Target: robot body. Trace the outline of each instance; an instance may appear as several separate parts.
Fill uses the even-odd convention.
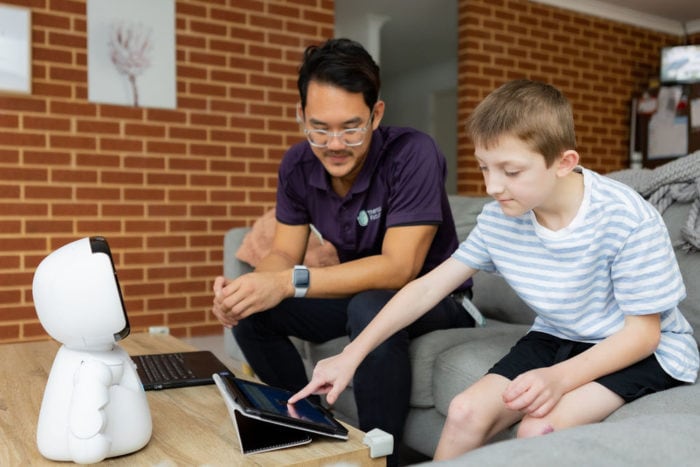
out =
[[[102,237],[93,237],[80,240],[64,246],[45,258],[34,273],[33,294],[38,317],[46,331],[62,344],[55,357],[45,390],[37,427],[37,445],[42,455],[48,459],[81,463],[95,463],[107,458],[131,453],[144,447],[151,438],[152,423],[147,399],[133,363],[128,354],[115,342],[129,335],[129,326],[109,247]]]
[[[37,428],[37,441],[39,450],[44,457],[54,460],[88,463],[98,462],[106,458],[131,453],[144,447],[150,439],[152,426],[148,403],[130,357],[121,347],[115,344],[113,350],[94,352],[75,351],[62,346],[56,355],[46,387]]]

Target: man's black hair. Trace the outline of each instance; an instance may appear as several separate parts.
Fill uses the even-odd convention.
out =
[[[306,106],[307,92],[310,81],[331,85],[341,88],[350,93],[362,93],[366,104],[372,110],[379,97],[380,83],[380,69],[371,56],[362,45],[349,39],[341,38],[329,40],[321,45],[313,45],[306,48],[298,77],[298,87],[303,111]]]

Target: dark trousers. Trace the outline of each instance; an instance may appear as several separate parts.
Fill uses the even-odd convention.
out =
[[[396,292],[385,290],[372,290],[344,299],[285,299],[277,307],[249,316],[233,328],[233,333],[248,362],[261,380],[267,384],[284,388],[296,392],[308,383],[302,359],[288,336],[293,336],[315,343],[320,343],[345,335],[353,339],[363,330]],[[411,391],[411,371],[409,357],[409,344],[411,339],[435,330],[442,329],[474,326],[474,321],[455,299],[447,296],[435,307],[412,324],[393,335],[369,354],[358,368],[353,378],[353,388],[358,411],[360,429],[364,431],[379,428],[393,435],[395,452],[401,439],[408,410]],[[387,460],[395,464],[396,455]]]

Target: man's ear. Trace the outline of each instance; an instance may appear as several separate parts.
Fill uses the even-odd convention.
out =
[[[579,161],[580,157],[578,153],[574,150],[565,150],[561,155],[557,163],[557,175],[561,177],[568,175],[572,171],[579,165]]]
[[[378,100],[375,104],[373,114],[372,129],[375,130],[379,125],[383,117],[385,108],[385,104],[383,100]]]
[[[304,123],[303,116],[303,112],[301,104],[301,102],[298,102],[296,106],[296,121],[299,125]]]

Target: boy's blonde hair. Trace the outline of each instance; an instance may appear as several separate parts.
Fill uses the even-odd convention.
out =
[[[566,97],[556,88],[547,84],[523,79],[508,82],[489,94],[476,108],[468,120],[467,129],[475,145],[489,149],[497,144],[502,136],[510,135],[521,140],[536,152],[542,154],[548,168],[565,150],[574,150],[576,146],[572,109]]]

